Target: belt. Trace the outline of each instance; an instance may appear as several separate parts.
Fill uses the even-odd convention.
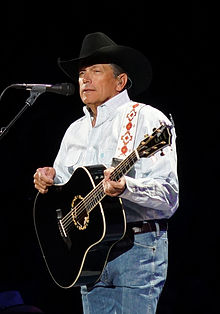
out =
[[[148,221],[129,223],[127,225],[128,229],[132,229],[134,233],[135,234],[146,233],[156,231],[167,231],[168,227],[168,223],[167,220],[150,220],[152,221]]]

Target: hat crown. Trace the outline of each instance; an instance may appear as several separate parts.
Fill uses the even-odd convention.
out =
[[[81,48],[79,57],[69,60],[64,60],[58,59],[58,64],[65,74],[66,74],[76,82],[78,81],[79,68],[83,66],[88,66],[93,64],[102,63],[106,64],[112,63],[116,64],[126,71],[129,77],[132,82],[132,86],[129,90],[130,95],[137,95],[141,93],[146,90],[149,86],[152,78],[152,69],[150,64],[148,60],[142,53],[135,49],[127,46],[118,45],[112,40],[108,36],[101,32],[94,32],[86,35],[83,40]]]
[[[79,58],[83,58],[88,56],[94,53],[99,49],[109,46],[117,46],[115,42],[108,37],[108,36],[101,32],[97,32],[95,33],[87,34],[83,40],[80,52]]]

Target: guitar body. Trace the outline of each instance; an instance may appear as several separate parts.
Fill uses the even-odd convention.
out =
[[[95,283],[100,277],[105,266],[111,249],[113,245],[123,238],[126,230],[126,220],[124,211],[122,207],[120,198],[114,198],[107,196],[104,192],[102,181],[105,168],[102,164],[94,166],[80,167],[75,170],[73,175],[67,183],[63,185],[52,186],[47,194],[43,195],[38,193],[34,205],[34,223],[38,241],[49,272],[56,284],[63,288],[70,288],[74,286],[78,286]],[[146,135],[137,148],[130,153],[112,172],[110,176],[110,180],[117,181],[131,169],[136,161],[143,157],[148,158],[165,147],[171,144],[172,135],[170,131],[174,125],[168,126],[161,122],[161,126],[157,129],[154,129],[151,135]]]
[[[48,193],[43,195],[38,193],[35,201],[34,210],[34,222],[37,236],[41,250],[49,272],[56,284],[63,288],[70,288],[74,286],[79,286],[96,282],[100,277],[109,255],[112,246],[124,236],[126,223],[125,214],[121,204],[121,200],[118,197],[114,198],[106,196],[89,213],[88,218],[83,209],[82,214],[82,218],[78,224],[73,215],[69,214],[78,202],[82,203],[84,199],[96,185],[102,181],[105,168],[102,164],[96,166],[80,167],[76,169],[73,175],[66,184],[54,186],[49,189]],[[64,217],[68,214],[67,227],[63,232],[62,226],[59,222],[60,217]],[[82,223],[86,220],[86,224]]]

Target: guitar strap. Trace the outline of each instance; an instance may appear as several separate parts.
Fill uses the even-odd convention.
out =
[[[134,102],[130,102],[130,103],[125,110],[120,134],[116,151],[115,156],[113,159],[113,161],[112,165],[115,166],[120,161],[125,158],[132,152],[134,144],[136,131],[137,127],[138,117],[140,109],[145,105],[143,104],[136,103]]]

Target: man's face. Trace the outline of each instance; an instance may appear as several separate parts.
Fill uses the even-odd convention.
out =
[[[94,64],[96,65],[86,66],[81,68],[79,72],[79,85],[80,91],[79,89],[81,100],[82,98],[83,103],[89,106],[93,105],[98,106],[114,96],[119,93],[117,88],[118,84],[118,79],[114,76],[112,67],[108,64]]]

